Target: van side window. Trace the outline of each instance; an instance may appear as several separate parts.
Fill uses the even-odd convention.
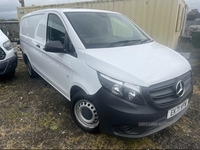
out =
[[[43,33],[45,30],[45,25],[41,24],[39,24],[36,34],[37,36],[41,38],[45,38],[45,35]]]
[[[63,45],[63,47],[67,47],[68,51],[68,55],[69,54],[76,57],[76,53],[74,48],[69,38],[70,37],[65,37],[66,31],[64,26],[62,22],[58,16],[54,14],[49,14],[48,18],[47,31],[47,42],[52,41],[60,41]],[[65,41],[66,40],[68,41]]]
[[[42,20],[41,19],[36,29],[35,38],[36,40],[41,42],[44,43],[46,42],[46,21],[44,17]]]
[[[38,14],[36,15],[30,16],[23,19],[21,25],[21,34],[24,36],[26,36],[40,41],[43,42],[41,39],[43,38],[44,40],[46,32],[44,29],[42,29],[37,27],[42,25],[45,27],[43,28],[47,28],[45,26],[46,24],[45,23],[44,14]],[[38,33],[40,34],[38,37]],[[38,38],[39,36],[39,40]]]

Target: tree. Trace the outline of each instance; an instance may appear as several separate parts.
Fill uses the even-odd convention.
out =
[[[198,18],[200,18],[200,12],[199,14],[198,9],[194,9],[190,11],[187,16],[187,20],[194,20]]]

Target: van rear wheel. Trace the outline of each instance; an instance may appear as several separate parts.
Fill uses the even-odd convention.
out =
[[[78,92],[80,93],[75,94],[72,98],[70,110],[72,117],[75,123],[83,130],[87,132],[94,133],[98,133],[99,131],[99,123],[98,114],[96,109],[89,96],[87,95],[83,92]]]
[[[32,78],[34,78],[38,77],[38,74],[33,70],[30,62],[29,61],[28,59],[27,62],[28,63],[26,63],[29,76]]]

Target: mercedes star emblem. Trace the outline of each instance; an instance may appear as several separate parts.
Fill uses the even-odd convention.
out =
[[[184,85],[183,81],[179,81],[176,85],[176,94],[178,97],[182,97],[184,95],[185,91]]]

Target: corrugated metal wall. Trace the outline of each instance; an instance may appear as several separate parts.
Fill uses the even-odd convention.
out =
[[[76,3],[71,3],[51,5],[37,6],[18,8],[18,15],[19,21],[23,15],[33,11],[49,8],[85,8],[98,9],[114,11],[119,12],[125,15],[135,22],[138,25],[154,39],[158,42],[174,49],[176,45],[181,32],[181,28],[183,23],[182,19],[183,15],[182,11],[184,11],[185,4],[183,0],[120,0],[104,1],[99,0],[99,1],[82,2]],[[176,29],[180,26],[180,30]]]

